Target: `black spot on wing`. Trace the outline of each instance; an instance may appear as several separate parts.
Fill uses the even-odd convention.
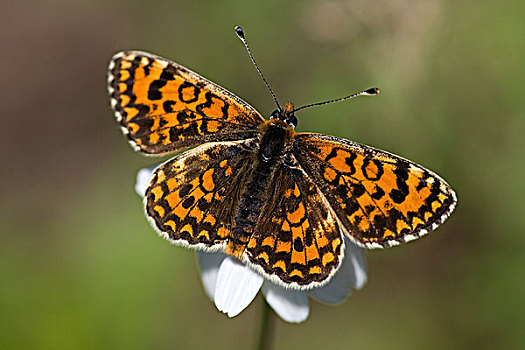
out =
[[[173,113],[173,107],[176,103],[175,101],[171,100],[167,100],[163,102],[163,108],[166,113]]]
[[[405,200],[409,193],[409,188],[407,182],[409,176],[408,167],[408,163],[402,160],[398,160],[394,172],[396,176],[396,181],[397,189],[393,189],[389,194],[394,203],[400,204]]]
[[[165,86],[167,82],[162,80],[154,80],[150,85],[148,91],[148,99],[153,100],[158,100],[162,99],[162,93],[159,89]]]
[[[299,251],[297,252],[302,252],[303,250],[304,249],[302,240],[298,237],[293,241],[294,250]]]

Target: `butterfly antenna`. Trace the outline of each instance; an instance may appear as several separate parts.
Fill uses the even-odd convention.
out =
[[[254,58],[249,47],[242,29],[240,26],[236,26],[235,31],[237,35],[244,45],[248,53],[251,60],[263,81],[270,92],[279,110],[281,110],[281,107],[272,89],[267,81],[263,75]]]
[[[360,96],[370,96],[377,95],[380,93],[380,89],[374,87],[348,96],[331,100],[315,103],[307,105],[294,109],[292,112],[296,112],[303,109],[309,108],[314,106],[318,106],[331,103],[344,101],[347,100]]]

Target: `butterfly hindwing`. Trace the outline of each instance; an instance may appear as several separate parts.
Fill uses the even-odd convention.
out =
[[[305,172],[314,179],[332,207],[350,239],[360,246],[371,248],[376,248],[395,245],[415,239],[434,229],[446,220],[455,207],[456,199],[455,194],[446,182],[430,171],[416,164],[397,156],[373,148],[335,137],[318,134],[300,133],[295,136],[295,144],[293,152]]]
[[[108,74],[108,88],[111,98],[111,105],[124,133],[128,136],[130,142],[136,150],[150,154],[165,154],[206,142],[233,140],[238,140],[253,137],[263,119],[255,109],[233,94],[182,66],[170,61],[144,52],[132,51],[117,53],[110,62]]]
[[[245,253],[249,263],[276,283],[289,287],[302,289],[315,287],[324,284],[335,273],[340,265],[344,248],[344,242],[334,215],[321,194],[310,178],[296,165],[289,167],[290,163],[285,161],[288,165],[282,166],[275,174],[271,182],[273,187],[267,204],[261,212],[260,219],[248,244]]]
[[[208,143],[180,154],[160,166],[154,173],[145,196],[146,214],[159,233],[174,243],[207,250],[224,250],[224,245],[231,235],[231,226],[234,219],[241,188],[246,180],[246,168],[249,164],[245,161],[251,152],[252,139],[238,142],[226,142]]]

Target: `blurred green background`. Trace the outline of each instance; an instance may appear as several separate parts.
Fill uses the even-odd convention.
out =
[[[252,347],[262,300],[260,296],[238,317],[230,319],[218,312],[201,287],[195,253],[169,244],[155,235],[144,217],[141,201],[133,189],[137,169],[157,163],[132,152],[113,118],[106,93],[106,67],[113,53],[127,49],[141,49],[167,57],[196,71],[236,93],[267,116],[275,106],[233,31],[234,24],[243,26],[258,62],[281,101],[292,100],[297,106],[341,96],[373,86],[380,86],[382,95],[301,111],[298,130],[333,134],[390,151],[420,163],[444,177],[458,193],[459,208],[439,231],[406,246],[368,253],[369,283],[338,308],[313,303],[309,321],[298,326],[276,321],[276,348],[385,349],[521,348],[525,342],[525,185],[525,106],[522,89],[525,84],[525,3],[517,0],[491,1],[414,0],[246,1],[10,1],[0,3],[1,148],[0,251],[0,349],[190,348],[241,349]]]

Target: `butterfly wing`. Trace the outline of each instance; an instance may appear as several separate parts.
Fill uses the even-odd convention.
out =
[[[154,173],[145,195],[146,215],[156,230],[163,236],[172,242],[181,245],[207,250],[224,250],[224,245],[231,235],[231,229],[240,194],[239,192],[246,180],[246,168],[250,162],[246,161],[253,149],[253,139],[236,142],[210,142],[182,153],[161,165]]]
[[[288,288],[307,289],[325,284],[337,270],[341,262],[344,249],[344,241],[335,217],[326,201],[312,181],[297,165],[289,165],[296,160],[292,159],[275,172],[267,204],[263,209],[253,234],[247,245],[244,257],[250,265],[271,280]]]
[[[358,245],[369,248],[377,248],[394,245],[416,239],[434,229],[446,220],[456,205],[456,195],[447,183],[434,173],[420,166],[402,158],[373,148],[335,137],[320,134],[298,133],[295,138],[293,152],[302,168],[313,178],[335,212],[347,235]]]
[[[168,60],[144,52],[133,51],[117,53],[110,62],[108,73],[108,90],[111,96],[111,104],[117,119],[135,150],[157,155],[175,152],[183,148],[191,147],[205,142],[246,139],[255,136],[258,127],[264,120],[254,108],[233,94],[182,66]]]

